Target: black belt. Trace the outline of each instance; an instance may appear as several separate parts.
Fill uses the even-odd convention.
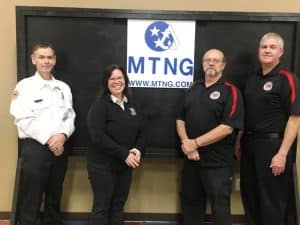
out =
[[[284,136],[280,133],[264,133],[254,132],[249,131],[245,132],[246,136],[252,138],[267,138],[280,139]]]

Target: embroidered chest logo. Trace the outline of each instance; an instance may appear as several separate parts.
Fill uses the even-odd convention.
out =
[[[272,90],[273,86],[273,82],[269,81],[265,83],[263,87],[263,90],[268,91]]]
[[[130,113],[130,115],[135,116],[136,114],[136,112],[134,108],[130,107],[129,109]]]
[[[218,91],[215,91],[211,93],[209,97],[211,98],[209,99],[215,100],[219,99],[221,95],[222,94]]]

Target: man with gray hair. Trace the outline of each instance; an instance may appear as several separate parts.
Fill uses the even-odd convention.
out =
[[[284,42],[281,36],[276,33],[267,33],[261,38],[258,51],[258,56],[261,66],[257,73],[250,77],[247,82],[243,91],[245,110],[245,128],[241,144],[241,193],[244,207],[248,220],[249,225],[284,225],[286,222],[289,202],[292,192],[292,169],[293,155],[296,150],[296,139],[300,124],[300,84],[298,79],[288,71],[284,69],[280,63],[280,59],[284,52]],[[239,140],[236,146],[239,153]]]
[[[206,51],[203,57],[202,66],[205,76],[202,80],[195,81],[191,88],[187,90],[178,107],[178,113],[176,123],[178,135],[181,141],[181,148],[185,156],[182,174],[181,185],[181,204],[183,225],[203,225],[207,200],[211,202],[212,219],[213,225],[232,225],[230,207],[230,197],[232,189],[234,160],[234,149],[235,139],[239,130],[243,128],[243,107],[242,96],[236,86],[226,80],[223,76],[223,72],[226,62],[223,52],[218,49],[211,49]]]

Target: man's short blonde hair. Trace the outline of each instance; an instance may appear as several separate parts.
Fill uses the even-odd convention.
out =
[[[277,33],[273,32],[269,32],[269,33],[264,34],[260,41],[260,46],[263,40],[264,41],[265,39],[272,38],[276,38],[278,41],[279,46],[283,51],[284,49],[284,41],[282,37]]]

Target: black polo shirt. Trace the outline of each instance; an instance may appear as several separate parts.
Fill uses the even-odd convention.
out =
[[[283,69],[279,63],[270,73],[263,76],[262,69],[248,79],[248,80],[243,91],[245,110],[245,130],[253,132],[264,133],[283,133],[288,119],[290,115],[300,115],[300,90],[299,79],[289,72]]]
[[[221,124],[228,125],[235,129],[234,132],[223,139],[213,144],[199,148],[200,158],[201,158],[199,163],[203,166],[227,166],[232,165],[234,158],[234,146],[236,134],[238,129],[243,129],[243,107],[242,98],[239,90],[232,84],[221,78],[221,79],[214,84],[206,88],[203,81],[199,81],[187,91],[181,102],[177,119],[185,121],[186,131],[189,138],[195,138],[208,132]]]

